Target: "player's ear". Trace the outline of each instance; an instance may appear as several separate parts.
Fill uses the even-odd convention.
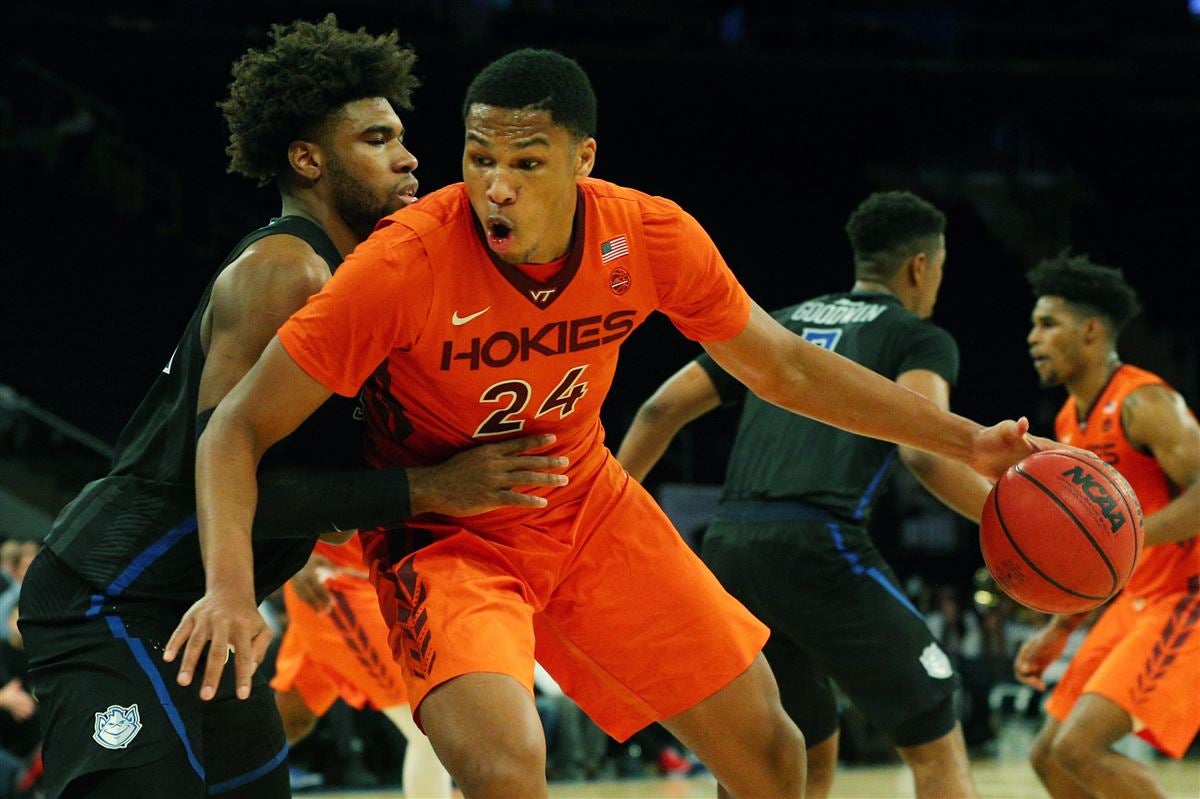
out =
[[[1107,337],[1107,330],[1103,321],[1098,317],[1093,316],[1084,320],[1082,324],[1082,331],[1085,342],[1090,344],[1096,341]]]
[[[575,146],[575,165],[574,174],[576,179],[587,178],[594,169],[597,145],[596,140],[592,137],[586,137]]]
[[[905,263],[903,268],[907,271],[910,277],[910,282],[916,286],[922,286],[928,278],[931,272],[929,260],[925,252],[920,251]]]
[[[310,183],[316,182],[322,174],[323,154],[319,146],[312,142],[298,140],[292,142],[288,148],[288,162],[295,176]]]

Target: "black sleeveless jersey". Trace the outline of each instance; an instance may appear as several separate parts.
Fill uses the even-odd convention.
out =
[[[895,444],[856,435],[790,412],[757,398],[704,354],[697,360],[714,381],[723,403],[745,402],[729,462],[721,501],[798,501],[824,509],[845,520],[865,524],[897,452]],[[826,347],[892,380],[907,371],[923,368],[934,372],[953,385],[957,379],[959,360],[955,341],[944,329],[911,313],[893,295],[873,292],[851,292],[826,295],[773,312],[774,318],[811,343]]]
[[[203,596],[205,583],[197,532],[194,480],[198,389],[205,360],[201,338],[201,324],[217,275],[253,243],[270,235],[291,235],[306,241],[333,271],[342,261],[337,249],[318,225],[304,218],[292,216],[275,219],[247,236],[233,249],[206,288],[174,352],[119,437],[110,474],[91,483],[58,515],[45,543],[65,564],[90,584],[110,597],[151,598],[189,603]],[[358,401],[334,396],[294,433],[267,452],[264,463],[341,466],[360,463],[361,429]],[[281,585],[307,561],[316,536],[308,538],[257,541],[253,542],[256,591],[259,602]]]

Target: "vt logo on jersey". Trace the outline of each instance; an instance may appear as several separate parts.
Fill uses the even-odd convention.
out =
[[[551,356],[588,349],[618,341],[633,331],[636,310],[618,310],[603,316],[599,315],[548,323],[538,328],[521,327],[516,331],[498,330],[486,338],[474,337],[468,341],[446,340],[442,346],[441,371],[449,371],[458,361],[466,362],[471,371],[479,370],[481,365],[494,368],[507,366],[515,361],[527,361],[534,355]]]
[[[93,739],[104,748],[114,750],[126,748],[141,729],[138,706],[135,702],[129,708],[111,704],[105,712],[95,714],[95,725]]]

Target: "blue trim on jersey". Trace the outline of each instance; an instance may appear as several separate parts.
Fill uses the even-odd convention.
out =
[[[286,759],[289,749],[286,742],[280,752],[270,760],[255,769],[212,786],[208,787],[207,791],[209,795],[221,794],[235,789],[261,778],[275,769]]]
[[[192,750],[183,721],[177,708],[174,704],[162,677],[141,640],[129,636],[128,632],[119,616],[110,615],[105,618],[114,637],[127,643],[135,659],[147,676],[164,711],[182,743],[189,762],[203,783],[205,779],[205,771]]]
[[[106,592],[109,597],[117,597],[160,557],[184,537],[196,532],[198,528],[195,513],[166,533],[137,556],[130,564],[108,587]]]
[[[852,519],[857,521],[862,519],[870,503],[874,497],[875,492],[883,478],[886,474],[899,450],[894,448],[886,457],[877,472],[872,479],[860,500],[854,513]]]
[[[103,595],[97,594],[91,595],[91,603],[85,614],[85,617],[90,618],[98,616],[102,608],[105,598]]]
[[[878,583],[905,607],[924,622],[924,617],[900,591],[889,581],[885,575],[876,568],[863,566],[860,562],[857,553],[847,549],[838,524],[831,521],[827,525],[837,549],[850,564],[854,574],[859,575],[865,574]]]

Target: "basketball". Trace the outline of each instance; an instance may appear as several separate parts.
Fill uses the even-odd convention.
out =
[[[981,518],[980,543],[985,563],[1001,589],[1015,600],[1037,611],[1058,614],[1075,614],[1095,608],[1115,595],[1128,581],[1143,546],[1143,524],[1141,506],[1127,480],[1106,462],[1064,450],[1037,452],[1010,468],[989,493]]]

